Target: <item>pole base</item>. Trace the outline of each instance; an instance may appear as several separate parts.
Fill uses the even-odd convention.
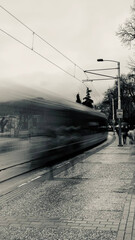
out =
[[[120,144],[117,146],[121,147],[124,145]]]

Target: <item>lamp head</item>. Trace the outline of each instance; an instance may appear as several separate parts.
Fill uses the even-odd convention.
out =
[[[99,62],[105,61],[102,59],[97,59],[98,63]]]

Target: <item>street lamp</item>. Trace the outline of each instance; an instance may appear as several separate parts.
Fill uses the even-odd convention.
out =
[[[120,63],[119,61],[111,60],[97,59],[98,62],[106,61],[113,62],[117,63],[117,68],[115,69],[118,69],[118,78],[117,76],[118,82],[118,106],[117,115],[119,122],[119,145],[117,146],[122,146],[121,133],[121,124],[122,112],[123,114],[121,107],[121,100],[120,85]]]

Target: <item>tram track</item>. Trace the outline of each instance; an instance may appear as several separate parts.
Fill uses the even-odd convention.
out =
[[[106,141],[108,142],[105,142],[99,145],[98,146],[87,151],[66,161],[57,163],[57,164],[51,166],[38,169],[34,169],[26,172],[27,171],[21,172],[16,172],[18,173],[7,178],[7,171],[8,169],[5,170],[5,177],[2,181],[2,178],[0,182],[1,186],[1,188],[5,189],[2,191],[1,189],[0,193],[0,202],[7,201],[9,201],[15,197],[19,196],[24,193],[28,191],[33,187],[35,187],[42,182],[48,180],[52,180],[60,173],[66,169],[68,169],[77,163],[81,161],[91,155],[97,152],[111,144],[115,139],[115,136],[113,136]],[[17,165],[21,165],[23,164],[19,164]],[[1,175],[2,170],[0,174]],[[14,183],[16,184],[11,184]]]
[[[34,170],[38,169],[42,167],[48,166],[48,163],[45,163],[44,165],[44,160],[42,159],[30,159],[32,160],[21,161],[17,163],[13,164],[9,163],[6,164],[5,162],[5,166],[0,167],[0,183],[1,183],[8,180],[26,173],[28,173]],[[96,147],[82,153],[88,154],[87,153],[89,154],[90,152],[93,153],[99,149],[99,150],[104,146],[108,146],[106,145],[110,144],[110,141],[107,140],[107,141],[101,144]],[[67,160],[63,162],[60,161],[60,164],[58,164],[58,160],[56,160],[57,165],[56,168],[62,168],[66,163],[66,165],[70,162],[66,162],[69,160]],[[70,157],[72,158],[72,154],[71,156],[69,154],[69,158]],[[76,155],[77,159],[78,162],[78,155]],[[12,155],[9,157],[12,158]],[[40,162],[40,164],[36,164]],[[113,142],[113,137],[112,140]],[[15,157],[15,154],[14,155]]]

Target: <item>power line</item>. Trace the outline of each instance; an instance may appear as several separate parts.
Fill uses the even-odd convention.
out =
[[[28,29],[28,30],[32,32],[34,38],[34,34],[36,36],[43,41],[52,48],[68,60],[73,64],[79,68],[79,69],[83,71],[83,70],[80,66],[75,63],[69,58],[55,47],[42,37],[34,31],[28,26],[25,24],[14,15],[11,13],[6,9],[2,6],[0,4],[0,7],[12,17],[22,25]]]
[[[7,13],[13,18],[26,28],[32,33],[32,45],[31,47],[26,44],[15,37],[9,33],[2,29],[0,29],[0,31],[7,35],[8,36],[22,45],[28,49],[32,51],[36,54],[50,63],[64,72],[70,76],[74,78],[80,82],[87,88],[87,85],[81,80],[77,77],[76,76],[76,68],[79,68],[87,77],[88,80],[88,77],[83,69],[69,58],[55,47],[38,34],[34,31],[28,26],[25,24],[14,15],[2,6],[0,4],[0,8],[4,10]],[[74,66],[74,75],[70,73],[61,67],[60,66],[49,59],[34,49],[34,44],[35,36],[37,37],[45,43],[50,47],[61,55],[66,59],[71,62]],[[99,96],[99,94],[96,89],[95,89],[98,94]]]
[[[19,40],[4,30],[2,29],[0,29],[1,33],[2,32],[10,37],[24,46],[29,49],[32,50],[29,46]]]
[[[27,45],[10,34],[2,29],[0,29],[1,32],[2,30],[2,32],[10,37],[24,46],[35,53],[36,54],[46,60],[50,63],[66,73],[72,77],[73,77],[82,83],[82,81],[78,78],[68,72],[53,62],[47,58],[45,56],[34,50],[34,48],[31,48]],[[86,86],[85,83],[84,85]]]
[[[87,76],[87,72],[84,71],[85,74],[87,79],[86,81],[90,82],[91,83],[92,91],[92,92],[95,91],[95,95],[93,92],[93,95],[98,102],[97,96],[97,94],[99,98],[100,97],[101,99],[102,95],[98,90],[97,90],[93,84],[93,80],[89,79],[88,74]]]

